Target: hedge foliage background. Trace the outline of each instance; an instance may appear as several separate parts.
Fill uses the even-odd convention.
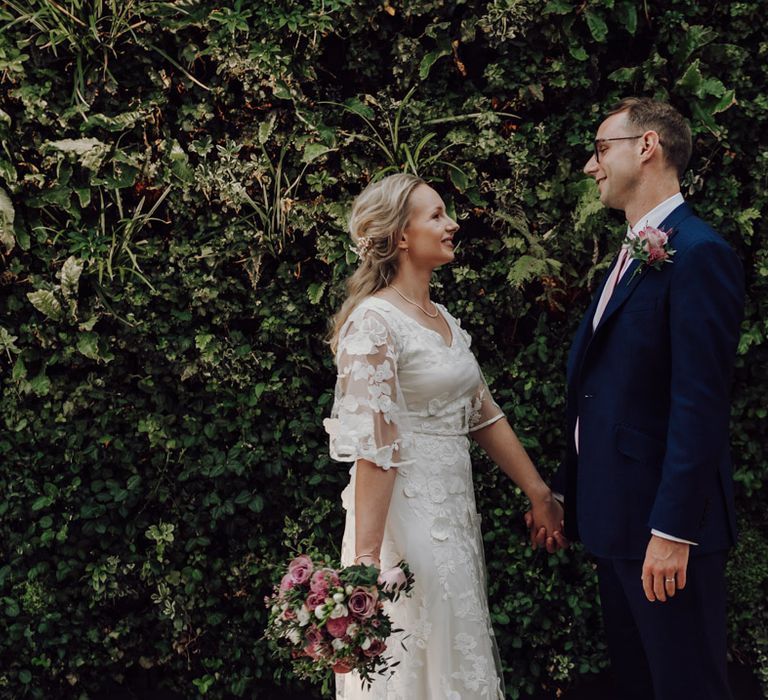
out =
[[[437,275],[434,292],[467,326],[494,391],[540,468],[550,475],[562,452],[565,353],[576,324],[620,240],[622,219],[603,210],[581,169],[603,109],[621,95],[642,94],[668,98],[692,120],[696,151],[684,184],[684,194],[736,249],[746,265],[749,298],[740,347],[733,410],[733,440],[743,537],[731,561],[730,651],[768,684],[768,543],[765,424],[768,383],[768,97],[768,35],[762,2],[699,3],[692,0],[382,0],[176,0],[5,0],[0,7],[0,414],[0,698],[91,698],[115,688],[166,687],[185,697],[276,697],[302,686],[271,662],[263,641],[264,603],[277,563],[308,543],[336,552],[343,527],[339,496],[347,468],[329,461],[323,429],[335,376],[324,335],[355,261],[343,230],[352,197],[382,171],[412,170],[431,180],[462,222],[458,262]],[[569,686],[607,666],[591,565],[580,549],[552,557],[527,549],[521,518],[523,498],[478,455],[476,486],[484,522],[492,609],[511,699]]]

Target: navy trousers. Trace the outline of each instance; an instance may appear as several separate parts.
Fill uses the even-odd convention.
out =
[[[725,567],[727,551],[689,558],[686,587],[664,603],[648,601],[643,591],[641,579],[642,560],[597,559],[601,601],[612,668],[617,686],[616,700],[734,700],[728,684],[726,658],[726,605]]]

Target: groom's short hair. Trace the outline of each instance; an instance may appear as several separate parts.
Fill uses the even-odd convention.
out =
[[[608,116],[623,112],[627,113],[627,122],[631,125],[643,130],[652,130],[658,133],[667,162],[676,169],[677,175],[681,178],[689,162],[692,149],[692,139],[690,126],[685,118],[670,104],[649,98],[628,97],[623,99],[609,109]]]

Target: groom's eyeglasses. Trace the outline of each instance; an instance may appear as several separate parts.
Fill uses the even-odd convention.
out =
[[[641,138],[645,135],[643,133],[642,135],[622,137],[608,138],[595,139],[593,143],[594,153],[595,159],[598,164],[600,161],[600,154],[599,147],[601,143],[612,141],[627,140],[631,140]]]

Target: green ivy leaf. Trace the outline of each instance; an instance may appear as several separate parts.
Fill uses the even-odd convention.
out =
[[[605,43],[608,33],[608,27],[604,20],[598,15],[588,10],[585,13],[587,24],[594,39],[599,43]]]
[[[640,71],[640,67],[626,67],[618,69],[607,75],[607,78],[612,81],[621,84],[632,83],[637,77]]]
[[[258,140],[261,145],[266,144],[274,128],[276,117],[275,113],[272,113],[266,120],[259,125],[258,134]]]
[[[60,320],[62,311],[61,305],[52,292],[48,290],[38,290],[34,292],[27,293],[27,297],[35,308],[49,318],[53,320]]]
[[[82,331],[89,331],[93,329],[95,325],[98,321],[98,316],[95,315],[78,324],[78,329]]]
[[[198,350],[204,352],[215,338],[215,335],[206,333],[200,333],[195,336],[195,344]]]
[[[311,283],[307,291],[307,295],[311,303],[314,305],[318,304],[321,300],[324,292],[327,286],[327,283],[323,281],[318,283]]]
[[[27,375],[27,370],[25,365],[21,356],[19,356],[14,364],[12,372],[12,379],[15,381],[19,381],[25,379]]]
[[[425,54],[420,63],[419,68],[419,75],[422,80],[426,80],[432,67],[440,58],[451,54],[451,48],[448,39],[445,39],[436,49]]]
[[[0,352],[8,353],[12,352],[17,354],[21,352],[14,342],[18,340],[18,336],[11,335],[9,331],[3,327],[0,326]]]
[[[90,359],[96,360],[100,359],[98,347],[98,335],[94,332],[83,332],[78,336],[77,347],[78,351],[86,357]]]
[[[17,601],[6,596],[3,600],[5,606],[4,610],[6,615],[10,617],[15,617],[19,615],[20,609]]]
[[[459,168],[450,166],[449,171],[450,178],[454,186],[461,192],[465,192],[468,186],[468,179],[465,173]]]
[[[77,294],[80,277],[84,267],[84,263],[71,255],[64,263],[60,272],[61,288],[62,294],[66,300],[74,300]]]
[[[552,14],[563,15],[571,13],[573,10],[573,3],[568,0],[549,0],[541,13],[546,16]]]
[[[30,380],[29,383],[31,390],[38,396],[46,396],[50,392],[51,384],[50,380],[43,371]]]
[[[48,496],[39,496],[32,504],[31,509],[34,511],[38,511],[49,506],[52,502],[52,499]]]
[[[273,87],[273,95],[279,99],[286,100],[291,100],[292,96],[290,90],[286,84],[281,81],[277,81]]]
[[[692,92],[696,92],[699,88],[699,86],[703,79],[700,70],[700,62],[697,58],[687,69],[683,76],[677,81],[676,86],[680,88],[684,88]]]
[[[248,504],[249,509],[254,512],[258,513],[262,512],[264,505],[264,500],[261,495],[255,494]]]
[[[302,156],[302,162],[308,164],[320,157],[335,149],[333,149],[319,143],[309,143],[304,148]]]
[[[631,35],[635,35],[638,23],[638,16],[637,9],[634,2],[622,2],[617,7],[615,12],[619,21]]]
[[[368,120],[374,119],[375,115],[372,109],[358,98],[355,97],[347,99],[344,103],[344,107],[349,111]]]
[[[674,58],[676,63],[681,66],[685,64],[694,52],[713,41],[717,38],[717,34],[712,28],[699,25],[688,26],[686,31],[682,32],[678,46],[674,53]]]
[[[583,47],[571,45],[569,48],[569,52],[573,58],[577,60],[582,62],[588,60],[589,56],[587,52]]]
[[[726,90],[718,102],[712,107],[712,114],[716,114],[725,111],[736,104],[735,90]]]
[[[91,201],[91,188],[87,186],[85,187],[75,187],[74,190],[78,198],[81,208],[85,208],[88,207]]]
[[[0,242],[5,248],[7,253],[11,252],[15,244],[14,223],[15,215],[15,211],[9,196],[3,188],[0,188]]]

